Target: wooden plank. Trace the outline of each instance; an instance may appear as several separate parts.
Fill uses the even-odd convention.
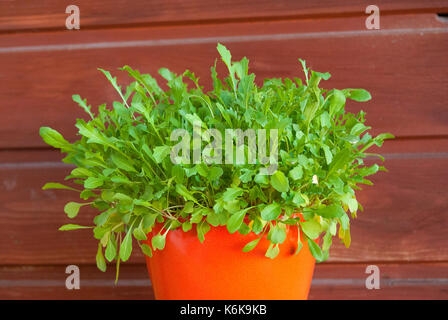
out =
[[[445,233],[447,226],[446,213],[448,209],[447,190],[448,139],[435,139],[385,142],[386,163],[389,173],[379,173],[373,179],[375,186],[365,188],[359,195],[359,200],[366,209],[352,225],[352,246],[348,250],[335,239],[335,246],[331,252],[331,262],[350,261],[444,261],[448,260],[447,239]],[[96,248],[96,243],[89,230],[66,232],[56,231],[60,225],[71,222],[63,212],[63,207],[66,202],[76,200],[70,191],[43,191],[39,188],[48,181],[61,181],[71,169],[66,165],[51,161],[51,156],[34,155],[45,161],[13,162],[0,163],[0,227],[3,239],[0,243],[0,260],[2,264],[94,263]],[[96,211],[83,209],[75,223],[90,225]],[[143,261],[141,254],[137,254],[130,263]],[[20,158],[16,150],[9,156],[10,160]],[[53,153],[54,158],[60,158],[59,154]]]
[[[67,289],[65,283],[68,276],[65,271],[67,266],[63,265],[41,266],[24,266],[0,267],[0,299],[50,299],[63,300],[80,299],[97,300],[108,299],[106,300],[117,299],[123,300],[130,299],[153,299],[154,297],[149,277],[146,271],[146,265],[140,264],[135,265],[126,265],[120,268],[119,282],[115,286],[115,270],[112,268],[104,273],[100,271],[93,265],[78,265],[80,277],[80,288],[71,290]]]
[[[445,104],[448,98],[446,71],[448,64],[445,54],[448,48],[448,26],[435,21],[434,17],[419,16],[412,19],[416,22],[409,29],[410,17],[383,18],[384,24],[390,23],[392,29],[385,28],[377,32],[363,30],[365,21],[358,18],[344,19],[344,24],[339,20],[317,20],[221,25],[211,26],[205,30],[201,27],[169,27],[113,30],[95,30],[82,33],[62,33],[58,32],[32,35],[9,35],[0,37],[3,46],[0,50],[2,65],[0,77],[8,80],[6,85],[0,87],[0,99],[4,100],[0,113],[0,148],[39,147],[44,145],[37,133],[40,126],[48,125],[62,131],[70,139],[75,138],[74,118],[82,115],[81,111],[71,100],[72,93],[79,93],[95,106],[118,98],[115,91],[95,68],[102,67],[112,71],[128,63],[144,72],[154,73],[163,65],[180,73],[186,68],[193,70],[201,77],[201,81],[208,89],[210,85],[209,67],[217,56],[216,42],[221,41],[228,45],[236,59],[246,55],[251,59],[251,69],[257,76],[258,84],[264,78],[277,76],[302,77],[296,57],[305,58],[313,68],[320,71],[330,71],[334,76],[323,85],[330,88],[361,87],[371,90],[374,100],[364,104],[351,102],[348,108],[357,112],[361,107],[368,112],[369,123],[375,128],[374,133],[390,131],[399,136],[429,136],[448,135],[448,115]],[[340,32],[327,32],[335,25],[341,25]],[[126,81],[122,72],[119,77],[120,81]],[[220,65],[219,71],[222,75],[225,69]],[[356,25],[358,29],[345,30]]]
[[[75,3],[80,8],[81,24],[82,28],[149,24],[188,23],[215,21],[233,21],[237,20],[302,17],[328,16],[356,14],[363,15],[370,2],[359,0],[353,0],[341,2],[326,0],[317,2],[286,0],[271,1],[267,0],[255,0],[241,1],[235,0],[215,2],[212,6],[207,0],[196,0],[187,2],[176,0],[157,0],[145,1],[141,0],[133,1],[132,5],[122,1],[107,1],[103,0],[95,1],[80,0]],[[30,3],[25,3],[17,1],[0,1],[0,31],[10,31],[53,28],[61,30],[65,29],[65,21],[68,16],[65,12],[66,6],[73,4],[69,1],[50,0]],[[423,1],[411,0],[393,1],[379,0],[374,3],[379,7],[382,13],[399,12],[442,12],[448,9],[448,1],[440,0]]]
[[[114,285],[114,269],[102,274],[94,265],[79,265],[80,273],[80,290],[68,290],[65,286],[66,275],[64,265],[42,266],[22,266],[0,267],[0,299],[140,299],[153,299],[153,294],[145,264],[123,264],[120,269],[120,277],[118,285]],[[368,299],[448,299],[448,290],[447,263],[401,264],[386,264],[382,263],[377,265],[380,271],[380,290],[368,290],[365,286],[367,264],[333,264],[325,263],[316,265],[309,298],[313,300],[320,299],[340,299],[345,300]]]
[[[374,146],[369,150],[373,153],[378,153],[382,154],[387,158],[393,157],[404,154],[411,156],[410,154],[417,154],[417,158],[425,154],[443,153],[448,151],[448,138],[433,137],[429,138],[421,137],[416,137],[411,139],[404,139],[396,138],[385,142],[381,148]],[[58,150],[48,146],[43,148],[9,149],[0,149],[0,164],[28,163],[43,162],[60,162],[65,155]]]
[[[367,289],[365,285],[366,279],[370,274],[365,273],[367,266],[372,264],[334,264],[324,263],[316,266],[309,298],[313,300],[319,299],[353,300],[375,300],[379,299],[386,300],[398,299],[415,300],[444,300],[448,298],[448,292],[447,263],[431,264],[426,263],[418,264],[374,264],[379,268],[380,274],[380,289]]]

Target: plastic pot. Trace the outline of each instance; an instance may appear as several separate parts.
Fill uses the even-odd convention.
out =
[[[263,236],[256,248],[246,253],[241,250],[249,242],[259,237],[253,233],[244,236],[238,233],[230,234],[225,227],[213,227],[205,236],[205,240],[202,244],[198,239],[195,231],[183,232],[180,228],[167,233],[165,249],[153,252],[153,258],[146,257],[147,266],[151,279],[156,299],[197,300],[207,299],[238,300],[252,300],[307,299],[314,269],[315,261],[310,252],[306,241],[301,237],[303,246],[298,254],[294,256],[297,246],[297,228],[288,228],[286,240],[280,245],[280,252],[276,258],[271,259],[264,256],[270,242]]]

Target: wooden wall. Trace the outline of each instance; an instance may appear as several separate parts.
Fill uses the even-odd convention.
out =
[[[247,56],[259,82],[265,77],[282,76],[302,76],[296,57],[304,58],[316,71],[329,71],[333,76],[325,85],[338,88],[361,87],[370,90],[374,99],[363,105],[350,101],[349,109],[355,111],[363,107],[374,133],[393,132],[398,139],[386,143],[383,149],[389,173],[380,173],[374,178],[375,186],[365,188],[358,197],[366,209],[353,224],[351,249],[335,244],[329,261],[317,266],[310,295],[311,299],[448,299],[448,218],[448,55],[448,20],[436,13],[448,13],[448,1],[436,0],[375,1],[381,11],[381,30],[366,30],[364,10],[371,2],[359,0],[335,1],[275,0],[217,1],[195,0],[77,1],[81,15],[81,30],[65,30],[66,8],[72,1],[0,1],[0,299],[55,299],[149,299],[153,297],[142,256],[138,255],[121,266],[121,279],[118,286],[113,285],[114,267],[104,274],[94,268],[96,245],[89,231],[58,232],[57,228],[68,221],[63,212],[64,203],[73,198],[69,192],[41,191],[44,182],[62,180],[71,168],[59,162],[61,155],[51,150],[41,141],[37,131],[41,125],[50,126],[64,133],[69,140],[75,139],[74,119],[84,115],[71,100],[71,94],[78,93],[95,105],[117,99],[113,90],[96,68],[101,67],[118,74],[117,68],[126,64],[153,75],[162,65],[179,73],[187,68],[196,72],[205,86],[209,86],[209,67],[217,56],[215,48],[218,41],[227,45],[236,59]],[[81,267],[81,290],[65,290],[65,267],[71,263]],[[381,290],[367,290],[364,284],[366,266],[378,265],[381,272]],[[78,223],[90,223],[94,212],[88,212],[79,216]]]

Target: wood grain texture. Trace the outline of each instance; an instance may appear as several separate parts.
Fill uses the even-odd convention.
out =
[[[156,74],[160,67],[164,66],[180,73],[187,68],[196,72],[201,77],[201,83],[208,88],[210,84],[209,67],[217,56],[216,42],[223,41],[231,50],[236,60],[245,55],[251,60],[251,71],[256,74],[258,83],[267,77],[302,77],[296,57],[303,57],[315,70],[332,72],[333,77],[322,86],[330,88],[362,87],[371,91],[374,99],[364,104],[353,102],[347,107],[354,112],[362,108],[368,112],[368,122],[375,128],[374,133],[390,131],[399,136],[423,136],[448,135],[448,110],[445,103],[448,99],[448,91],[435,89],[448,87],[448,61],[445,57],[448,46],[448,26],[436,21],[434,17],[422,16],[413,19],[415,23],[413,28],[409,28],[410,18],[395,17],[390,23],[392,29],[386,28],[376,33],[363,30],[363,20],[352,18],[342,25],[340,32],[306,32],[306,30],[331,30],[331,21],[316,20],[263,23],[234,24],[230,26],[210,26],[205,30],[201,27],[171,27],[90,31],[82,33],[52,33],[32,35],[9,35],[0,37],[4,47],[0,48],[1,63],[0,78],[7,79],[7,85],[0,87],[0,98],[3,102],[0,112],[0,148],[42,147],[43,143],[37,133],[40,126],[47,125],[62,131],[70,139],[74,138],[74,118],[82,115],[80,109],[71,100],[72,93],[79,93],[95,106],[105,102],[111,103],[117,96],[112,87],[95,68],[101,67],[112,71],[126,64],[130,64],[141,71]],[[129,80],[121,73],[118,77],[123,84]],[[354,25],[358,25],[358,30],[344,30]],[[219,71],[223,74],[225,69],[220,64]],[[400,21],[407,21],[401,26]]]
[[[69,275],[65,273],[66,265],[40,266],[22,266],[0,267],[0,299],[87,299],[91,300],[100,299],[134,299],[139,300],[153,299],[154,297],[145,264],[123,264],[120,269],[120,277],[117,285],[113,284],[115,276],[113,269],[103,273],[96,269],[95,265],[79,265],[80,273],[80,290],[68,290],[65,286],[65,279]],[[448,299],[448,290],[447,263],[391,264],[377,263],[380,273],[380,290],[368,290],[365,286],[367,264],[336,264],[324,263],[316,265],[309,297],[311,300],[328,299],[354,300],[359,299]]]
[[[350,102],[348,109],[355,112],[361,109],[367,111],[368,124],[375,128],[374,133],[392,131],[399,139],[386,142],[383,148],[372,150],[384,154],[389,173],[380,173],[373,178],[374,186],[366,186],[359,194],[359,200],[366,209],[352,225],[352,246],[347,250],[335,237],[330,260],[316,267],[309,299],[448,299],[448,240],[446,236],[448,204],[448,107],[448,58],[448,23],[435,14],[448,12],[448,0],[376,0],[381,12],[381,30],[365,30],[367,0],[332,1],[276,0],[218,1],[194,0],[185,2],[180,0],[120,1],[76,1],[81,11],[81,31],[65,30],[66,6],[74,3],[65,0],[25,1],[5,0],[0,3],[0,175],[0,299],[154,299],[143,257],[137,248],[130,261],[121,265],[119,286],[114,286],[115,266],[109,265],[106,273],[99,272],[94,265],[97,243],[89,230],[59,232],[57,227],[66,223],[91,224],[96,211],[84,207],[76,221],[66,219],[63,209],[65,202],[78,200],[69,191],[41,190],[43,184],[50,181],[62,181],[72,167],[59,163],[63,155],[43,144],[37,132],[40,126],[52,126],[72,141],[76,139],[75,118],[85,116],[71,100],[71,94],[78,93],[94,105],[117,100],[118,96],[96,68],[109,69],[125,85],[129,80],[115,69],[127,64],[154,75],[161,66],[179,73],[188,68],[201,77],[200,84],[210,89],[210,67],[217,57],[216,42],[222,42],[231,50],[234,58],[248,57],[259,84],[267,77],[303,77],[296,58],[304,58],[314,70],[332,73],[332,78],[323,85],[327,88],[363,87],[372,92],[373,100],[364,104]],[[70,264],[79,265],[81,272],[81,290],[65,289],[65,267]],[[365,267],[371,264],[378,265],[381,272],[381,290],[365,289]],[[217,70],[221,76],[227,72],[220,64]]]
[[[448,139],[434,139],[432,140],[410,140],[386,142],[384,148],[388,173],[379,173],[372,179],[375,185],[371,187],[367,186],[359,194],[359,200],[365,208],[365,212],[361,212],[352,227],[352,245],[348,250],[336,240],[331,252],[331,262],[384,261],[448,261],[447,239],[445,233],[448,226],[446,216],[448,203],[446,195],[448,191],[446,167],[448,163]],[[70,167],[56,161],[62,156],[52,151],[36,152],[35,157],[44,161],[33,161],[30,155],[27,162],[0,162],[0,229],[4,238],[0,243],[0,260],[2,264],[11,264],[95,263],[96,243],[89,230],[62,232],[56,230],[60,225],[71,222],[62,211],[65,202],[78,200],[70,191],[40,190],[43,183],[61,181],[70,172]],[[94,209],[83,209],[74,222],[83,225],[91,225],[95,213]],[[8,157],[10,161],[20,159],[20,151],[12,151]],[[142,254],[138,253],[131,259],[131,263],[142,262]]]
[[[255,0],[241,1],[237,0],[223,1],[215,1],[212,6],[208,0],[195,0],[191,1],[169,0],[133,1],[131,6],[127,1],[108,1],[102,0],[96,1],[80,0],[75,3],[80,8],[81,24],[82,28],[150,24],[197,23],[211,21],[228,21],[236,20],[280,18],[346,15],[354,14],[364,16],[366,7],[372,3],[364,0],[337,1],[327,0],[317,2],[286,0],[271,1],[267,0]],[[61,30],[65,30],[65,21],[68,16],[65,12],[66,7],[74,3],[67,0],[52,0],[33,2],[28,2],[9,0],[0,1],[0,31],[8,31],[46,29],[52,28]],[[394,1],[380,0],[375,2],[383,14],[393,12],[443,12],[448,10],[448,2],[444,0],[434,0],[428,1],[406,0]]]
[[[367,289],[365,285],[366,278],[370,275],[365,273],[367,266],[372,264],[336,264],[324,263],[316,266],[315,272],[310,292],[309,299],[314,300],[328,299],[329,300],[390,300],[395,299],[418,300],[446,300],[448,297],[448,282],[447,263],[392,264],[374,263],[379,269],[380,273],[380,289]]]

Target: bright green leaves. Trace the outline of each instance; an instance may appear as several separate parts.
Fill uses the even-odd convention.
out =
[[[310,239],[307,240],[309,248],[309,249],[314,258],[319,262],[320,262],[323,260],[324,256],[322,250],[316,242]]]
[[[69,202],[65,205],[64,210],[65,214],[66,213],[69,218],[74,218],[77,216],[80,209],[83,206],[91,204],[92,203],[83,203]]]
[[[266,221],[271,221],[277,219],[280,215],[282,211],[282,208],[280,204],[275,202],[274,203],[266,205],[261,211],[261,218]]]
[[[201,243],[203,243],[205,239],[205,235],[211,228],[209,224],[207,222],[203,221],[198,224],[197,225],[197,233],[198,239],[199,239]]]
[[[248,252],[252,250],[257,246],[261,239],[261,238],[262,237],[258,238],[248,243],[243,247],[242,251],[244,252]]]
[[[197,203],[197,201],[190,191],[183,185],[181,184],[177,184],[175,188],[177,193],[183,197],[186,201],[192,201],[196,203]]]
[[[235,72],[231,62],[231,54],[229,50],[224,46],[222,44],[218,43],[217,48],[223,62],[224,62],[228,69],[229,73],[229,77],[230,77],[234,93],[236,99],[236,85]]]
[[[120,169],[130,172],[136,172],[136,171],[132,164],[132,161],[126,157],[118,153],[112,153],[111,158],[112,162]]]
[[[314,213],[325,218],[338,218],[345,214],[345,212],[342,208],[341,206],[334,204],[336,205],[331,205],[327,206],[317,209],[314,210]]]
[[[97,253],[97,266],[105,271],[105,261],[126,261],[131,256],[134,238],[145,255],[152,256],[152,251],[164,249],[167,232],[195,232],[202,243],[212,227],[225,226],[230,233],[255,234],[259,237],[247,243],[243,251],[252,251],[263,238],[271,243],[265,255],[271,259],[277,256],[290,228],[300,229],[297,245],[298,253],[306,243],[318,261],[326,259],[333,237],[338,235],[345,245],[350,245],[350,221],[362,207],[356,200],[355,190],[359,189],[358,184],[372,184],[365,177],[386,169],[373,163],[366,166],[363,161],[368,148],[382,145],[384,140],[394,136],[388,134],[370,135],[365,112],[349,113],[344,106],[353,100],[363,102],[371,99],[371,95],[363,89],[320,89],[320,82],[330,79],[330,74],[313,71],[300,59],[306,79],[272,78],[254,83],[255,75],[249,73],[248,58],[232,63],[232,55],[225,46],[218,44],[217,50],[229,73],[224,78],[218,78],[216,65],[211,68],[213,87],[209,93],[205,91],[197,76],[188,70],[178,75],[163,67],[158,72],[166,82],[162,89],[153,77],[126,66],[122,69],[133,79],[129,86],[123,88],[108,71],[100,69],[118,93],[120,100],[94,107],[78,95],[71,97],[88,115],[88,120],[80,119],[76,121],[80,139],[70,144],[59,132],[44,126],[39,132],[46,143],[66,153],[64,163],[76,165],[66,180],[72,180],[66,185],[52,181],[42,188],[78,191],[80,199],[89,203],[69,202],[64,209],[68,217],[75,218],[83,205],[90,205],[100,212],[94,219],[94,237],[102,244]],[[240,147],[235,136],[232,141],[233,156],[243,150],[245,162],[231,165],[212,162],[203,163],[203,155],[216,156],[215,148],[209,148],[208,153],[195,154],[181,147],[175,155],[183,161],[172,163],[169,156],[180,144],[172,145],[176,139],[194,150],[218,141],[211,133],[197,145],[193,134],[202,134],[207,130],[223,133],[228,129],[266,130],[266,151],[264,156],[258,131],[255,136],[258,143],[256,152],[249,150],[250,136],[246,134]],[[84,229],[89,227],[67,223],[60,230]],[[273,161],[276,171],[271,175],[262,173]],[[155,225],[163,226],[164,233],[152,234]],[[175,140],[170,140],[174,132],[180,133]],[[246,161],[255,154],[255,161]],[[305,222],[296,216],[300,212]],[[318,238],[322,243],[321,247],[315,242]]]
[[[289,172],[289,176],[294,180],[298,180],[302,178],[303,176],[303,170],[301,166],[299,165],[294,168]]]
[[[339,90],[335,89],[330,93],[329,100],[329,105],[330,103],[329,109],[329,113],[331,117],[332,117],[337,114],[342,110],[343,110],[346,100],[346,98],[343,92]]]
[[[117,252],[116,242],[112,239],[110,239],[108,243],[105,251],[105,255],[106,259],[110,262],[114,260],[116,256]]]
[[[72,100],[77,103],[78,103],[80,107],[84,109],[84,111],[92,118],[90,119],[94,119],[94,116],[92,112],[91,111],[91,106],[89,105],[87,105],[87,101],[85,98],[84,100],[78,95],[72,95]]]
[[[330,164],[332,161],[333,157],[329,147],[327,145],[323,145],[322,147],[324,151],[326,162],[328,164]]]
[[[41,127],[39,132],[44,142],[56,148],[60,149],[64,152],[69,151],[73,149],[72,145],[67,141],[66,141],[60,133],[53,129],[48,127]]]
[[[280,251],[279,246],[280,245],[276,244],[271,243],[265,255],[267,257],[273,259],[278,255]]]
[[[103,179],[94,177],[88,177],[84,182],[84,187],[87,189],[95,189],[103,185],[104,182]]]
[[[126,234],[120,246],[119,253],[120,259],[123,261],[127,261],[129,258],[132,252],[132,231],[131,233],[132,228],[130,228]]]
[[[278,170],[271,176],[270,181],[273,188],[280,192],[287,192],[289,189],[289,182],[288,178],[284,175],[284,173]]]
[[[153,156],[155,160],[157,163],[161,163],[170,153],[171,148],[168,146],[159,146],[154,148]]]
[[[272,229],[270,233],[270,239],[272,243],[277,244],[283,243],[286,237],[286,235],[285,226],[281,224],[276,224]]]
[[[58,229],[61,231],[66,231],[82,229],[87,229],[94,228],[89,226],[84,226],[73,224],[67,224],[62,226]]]
[[[163,250],[165,246],[166,240],[166,233],[162,234],[158,234],[152,237],[151,242],[152,246],[154,250]]]
[[[63,189],[67,190],[78,191],[78,192],[80,191],[76,189],[59,183],[46,183],[42,188],[42,190],[55,189]]]
[[[238,212],[232,214],[227,222],[227,230],[231,233],[233,233],[237,231],[241,226],[248,210],[252,209],[252,207],[251,207],[236,211]]]
[[[100,270],[103,272],[107,271],[106,270],[106,263],[102,252],[102,248],[100,244],[98,245],[98,249],[96,257],[96,264],[99,270]]]
[[[223,174],[223,169],[220,167],[212,167],[209,172],[208,179],[209,181],[213,181],[219,179]]]
[[[79,133],[83,136],[87,138],[87,143],[94,143],[102,145],[108,147],[114,147],[113,145],[100,131],[93,127],[92,123],[87,124],[82,120],[78,119],[76,124],[75,126],[79,129]]]
[[[366,90],[362,89],[345,89],[341,91],[344,93],[346,97],[356,101],[363,102],[370,100],[372,98],[370,93]]]
[[[244,190],[239,188],[227,188],[227,189],[224,193],[222,199],[223,197],[223,201],[227,202],[232,201],[236,199],[243,194]]]
[[[322,228],[320,224],[314,220],[307,220],[309,221],[300,222],[300,225],[301,229],[306,236],[307,234],[307,237],[314,240],[314,239],[318,238],[322,230]]]

